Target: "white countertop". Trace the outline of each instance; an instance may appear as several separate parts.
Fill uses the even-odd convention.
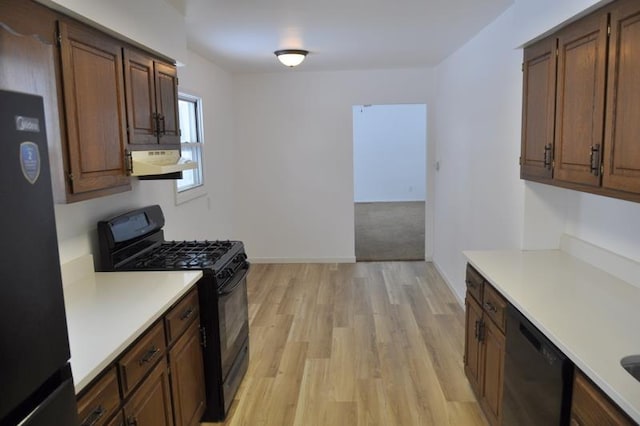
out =
[[[640,423],[640,384],[620,366],[620,359],[627,355],[640,354],[640,288],[631,285],[560,250],[539,251],[468,251],[464,252],[470,263],[502,294],[536,326],[635,421]]]
[[[202,275],[201,270],[189,272],[106,272],[90,274],[79,280],[64,287],[65,303],[71,355],[71,367],[77,394],[89,383],[173,304],[189,291]]]

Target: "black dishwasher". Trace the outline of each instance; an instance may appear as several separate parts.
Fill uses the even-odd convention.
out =
[[[568,425],[569,421],[573,372],[573,363],[513,306],[509,304],[506,328],[506,346],[503,403],[503,424],[507,426],[537,426]]]

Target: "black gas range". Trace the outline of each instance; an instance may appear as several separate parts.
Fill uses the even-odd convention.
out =
[[[198,284],[207,405],[202,421],[219,421],[225,418],[235,394],[247,370],[249,358],[249,329],[246,279],[250,266],[241,241],[164,241],[164,216],[160,207],[153,205],[122,214],[98,223],[98,232],[100,248],[100,271],[164,271],[201,270],[203,275]]]

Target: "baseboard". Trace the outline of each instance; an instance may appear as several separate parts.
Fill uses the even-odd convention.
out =
[[[356,261],[355,257],[335,258],[285,258],[257,257],[255,258],[249,258],[250,262],[258,264],[267,264],[271,263],[275,264],[300,263],[355,263]]]
[[[449,288],[458,302],[460,306],[464,309],[465,307],[464,298],[459,295],[455,289],[447,275],[444,272],[438,265],[435,261],[431,261],[434,266],[442,278],[445,283]]]

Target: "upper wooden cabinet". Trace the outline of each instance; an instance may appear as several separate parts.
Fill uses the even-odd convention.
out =
[[[603,135],[608,17],[606,13],[597,13],[578,21],[561,31],[558,37],[558,55],[554,161],[554,179],[580,184],[595,186],[600,185],[600,165]]]
[[[635,0],[618,0],[571,24],[544,40],[525,48],[524,55],[521,178],[528,179],[583,191],[640,202],[640,119],[640,107],[636,101],[640,95],[640,53],[637,48],[640,43],[640,4]],[[556,54],[552,53],[554,44],[558,44]]]
[[[83,25],[61,21],[58,25],[59,29],[62,79],[68,155],[69,187],[72,194],[87,194],[97,192],[101,195],[129,190],[131,188],[125,161],[125,148],[127,143],[121,44],[111,38],[94,31]]]
[[[557,41],[555,37],[542,40],[524,51],[523,76],[523,97],[521,157],[521,179],[550,179],[552,175],[552,165],[554,130],[555,100],[556,87]]]
[[[611,30],[609,49],[609,62],[605,142],[603,186],[612,189],[640,194],[640,102],[640,48],[640,3],[636,0],[628,0],[616,2],[611,10],[610,22]]]
[[[169,65],[155,60],[150,56],[125,48],[124,55],[124,60],[129,142],[131,149],[152,149],[158,145],[171,145],[179,147],[180,142],[178,113],[177,74],[175,66]]]

